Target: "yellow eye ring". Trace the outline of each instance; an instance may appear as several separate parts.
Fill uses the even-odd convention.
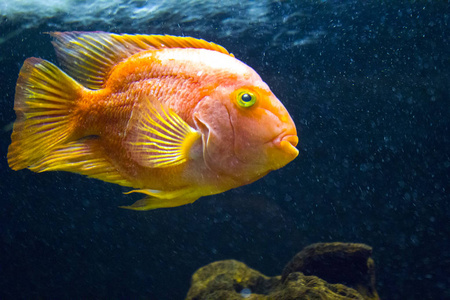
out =
[[[246,108],[253,106],[256,102],[257,99],[255,95],[251,92],[247,90],[246,90],[239,92],[236,99],[239,106]]]

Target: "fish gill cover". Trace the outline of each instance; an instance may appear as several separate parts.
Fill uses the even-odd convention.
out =
[[[175,1],[1,1],[0,6],[0,30],[1,124],[6,130],[14,120],[13,104],[16,80],[24,60],[32,56],[57,62],[49,38],[44,32],[73,30],[192,36],[220,44],[258,72],[289,111],[299,130],[299,157],[288,166],[251,185],[184,207],[140,213],[121,210],[115,206],[124,203],[126,189],[72,174],[62,173],[33,174],[26,171],[14,172],[7,167],[6,155],[10,139],[10,130],[1,134],[0,215],[0,298],[126,298],[183,299],[188,291],[190,276],[199,268],[213,261],[232,258],[239,260],[269,276],[280,274],[286,261],[306,245],[317,242],[344,241],[372,245],[377,275],[377,289],[382,299],[450,299],[449,257],[450,215],[449,195],[450,183],[449,37],[450,7],[446,1]]]

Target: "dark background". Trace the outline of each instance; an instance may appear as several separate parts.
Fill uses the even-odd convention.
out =
[[[0,299],[80,299],[85,298],[120,299],[134,298],[159,299],[183,299],[189,288],[191,275],[198,268],[213,261],[232,258],[243,262],[267,275],[278,275],[294,254],[310,243],[337,241],[365,243],[373,247],[377,271],[377,288],[382,299],[450,299],[450,215],[449,202],[450,180],[450,90],[449,5],[447,1],[266,1],[264,18],[254,18],[247,3],[222,10],[205,10],[203,18],[190,19],[180,10],[158,14],[142,23],[116,12],[100,13],[96,22],[65,22],[64,13],[25,26],[33,16],[0,19],[0,93],[1,97],[0,124],[4,129],[0,134]],[[10,137],[9,127],[14,118],[13,106],[15,82],[22,63],[27,57],[34,56],[57,62],[48,35],[42,33],[53,30],[100,30],[116,32],[190,35],[210,40],[222,45],[257,71],[286,106],[298,127],[300,155],[295,161],[253,184],[215,196],[202,198],[189,206],[144,212],[127,211],[116,207],[133,203],[139,196],[121,194],[128,189],[74,174],[55,172],[36,174],[26,170],[15,172],[9,169],[6,158]]]

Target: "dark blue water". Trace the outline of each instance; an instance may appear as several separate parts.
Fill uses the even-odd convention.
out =
[[[135,212],[116,208],[134,202],[139,196],[121,194],[128,189],[73,174],[57,172],[36,174],[26,170],[16,172],[9,169],[5,158],[10,140],[10,130],[0,134],[0,299],[85,299],[89,298],[112,299],[183,299],[189,288],[191,275],[198,268],[213,261],[231,258],[242,261],[267,275],[277,275],[294,254],[310,243],[335,241],[360,242],[373,246],[377,268],[377,288],[382,299],[450,299],[450,87],[450,9],[448,1],[267,1],[254,7],[265,11],[251,12],[248,6],[217,7],[206,10],[204,19],[190,18],[181,11],[161,14],[141,22],[111,10],[90,22],[67,22],[64,13],[29,23],[30,15],[0,18],[0,64],[1,126],[6,126],[14,120],[13,104],[15,84],[22,62],[32,55],[56,62],[49,36],[41,33],[54,30],[100,30],[117,32],[189,35],[210,40],[222,45],[256,70],[287,107],[298,127],[300,155],[295,161],[255,183],[220,195],[203,198],[191,205],[145,212]]]

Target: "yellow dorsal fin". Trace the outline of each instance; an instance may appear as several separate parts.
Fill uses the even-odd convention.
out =
[[[77,79],[77,81],[92,89],[98,89],[102,88],[111,70],[117,63],[138,52],[155,49],[172,48],[199,48],[212,50],[233,56],[226,49],[219,45],[200,39],[189,37],[181,37],[165,35],[139,35],[117,34],[102,32],[52,32],[51,35],[54,39],[53,44],[60,62],[69,75]]]
[[[192,146],[201,136],[199,132],[190,127],[186,122],[173,111],[165,106],[154,97],[143,97],[139,102],[138,107],[134,107],[133,114],[130,120],[127,142],[129,146],[129,151],[133,159],[140,164],[147,167],[158,168],[175,166],[183,163],[189,159],[189,153]]]

